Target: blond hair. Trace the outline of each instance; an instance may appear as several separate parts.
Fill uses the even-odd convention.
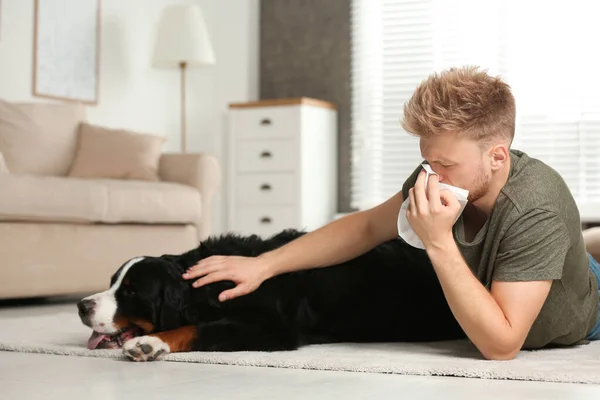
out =
[[[461,68],[452,68],[437,74],[432,74],[419,85],[411,98],[404,106],[404,116],[401,123],[403,129],[411,134],[426,138],[446,132],[455,132],[462,136],[484,144],[495,138],[502,137],[510,145],[514,136],[515,126],[515,102],[509,86],[498,77],[493,77],[473,66],[469,66]]]

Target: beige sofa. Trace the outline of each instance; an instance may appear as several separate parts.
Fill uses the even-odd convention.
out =
[[[78,129],[85,120],[85,106],[74,104],[23,103],[19,104],[3,102],[5,109],[17,109],[32,120],[40,129],[33,134],[2,113],[0,103],[0,299],[89,293],[107,288],[111,276],[124,261],[134,256],[184,252],[194,247],[211,233],[213,199],[221,181],[221,172],[217,160],[210,154],[158,154],[157,181],[104,178],[82,178],[68,175],[76,153]]]

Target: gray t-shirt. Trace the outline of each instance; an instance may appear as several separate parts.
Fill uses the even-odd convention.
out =
[[[582,235],[579,211],[569,189],[560,175],[548,165],[517,150],[511,150],[511,167],[509,179],[501,191],[490,217],[471,243],[465,240],[462,215],[453,227],[454,238],[462,255],[472,272],[489,291],[493,280],[506,281],[553,280],[550,292],[524,343],[523,349],[539,348],[549,345],[572,345],[584,339],[594,326],[598,317],[598,286],[594,275],[590,268]],[[418,167],[403,185],[403,196],[407,199],[409,188],[413,186],[422,167]]]

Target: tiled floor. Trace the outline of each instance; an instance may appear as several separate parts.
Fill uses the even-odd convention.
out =
[[[572,399],[583,400],[600,398],[600,386],[440,377],[427,377],[323,371],[246,367],[162,362],[142,364],[107,359],[0,352],[0,399],[54,399],[67,400],[72,399],[101,400],[122,399],[132,400],[167,399],[332,399],[337,397],[345,399],[470,399]],[[45,304],[28,304],[0,303],[0,327],[2,318],[28,314],[39,314],[76,309],[71,299]]]

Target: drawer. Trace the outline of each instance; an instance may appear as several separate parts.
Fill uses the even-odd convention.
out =
[[[235,211],[236,219],[233,230],[245,235],[255,234],[265,237],[278,233],[285,229],[294,228],[298,229],[298,209],[294,206],[238,206]]]
[[[291,173],[289,174],[241,174],[236,177],[235,189],[235,193],[237,204],[294,204],[297,200],[297,178],[296,174]]]
[[[300,125],[300,108],[292,106],[279,106],[277,107],[266,107],[235,110],[235,116],[234,129],[235,135],[239,138],[285,138],[296,137],[299,133]]]
[[[295,171],[297,167],[297,162],[299,149],[296,140],[248,140],[236,142],[236,151],[237,171],[254,172],[263,171],[268,172]]]

